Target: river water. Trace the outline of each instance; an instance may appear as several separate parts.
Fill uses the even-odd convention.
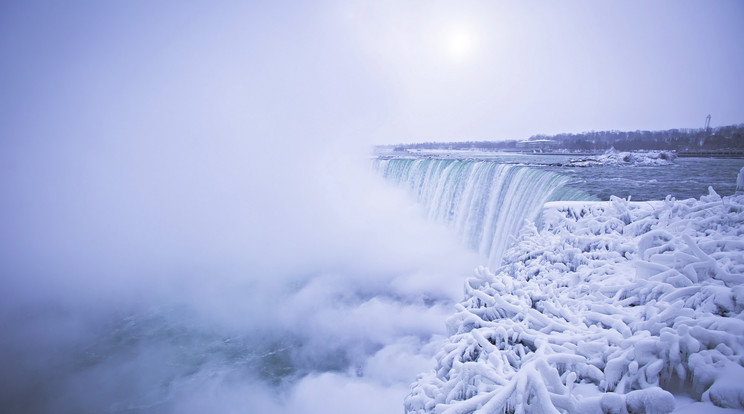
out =
[[[607,200],[610,196],[627,197],[640,201],[662,199],[669,195],[679,199],[699,197],[707,193],[709,186],[721,195],[730,195],[735,192],[737,174],[744,165],[744,158],[677,158],[667,165],[604,165],[588,167],[579,167],[567,166],[571,161],[591,158],[590,156],[571,154],[551,154],[499,153],[472,151],[424,151],[412,156],[405,155],[401,157],[394,152],[381,154],[383,158],[438,158],[486,161],[500,164],[521,165],[552,172],[570,178],[569,186],[589,193],[599,200]]]
[[[662,199],[668,195],[678,199],[697,198],[707,193],[709,186],[721,195],[730,195],[735,192],[737,174],[744,165],[744,159],[682,158],[677,158],[672,165],[651,166],[639,165],[628,166],[620,165],[612,165],[597,167],[572,167],[540,166],[536,167],[571,177],[569,185],[588,192],[601,200],[607,200],[611,196],[627,197],[639,201]]]

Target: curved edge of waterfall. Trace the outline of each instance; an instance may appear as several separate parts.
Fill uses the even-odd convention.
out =
[[[424,206],[429,219],[451,226],[459,236],[463,244],[487,257],[487,264],[492,267],[499,264],[506,248],[512,244],[526,220],[533,221],[537,219],[545,202],[559,200],[593,200],[589,193],[568,186],[570,178],[561,175],[535,168],[489,161],[430,158],[387,158],[374,160],[374,166],[379,174],[408,191]]]

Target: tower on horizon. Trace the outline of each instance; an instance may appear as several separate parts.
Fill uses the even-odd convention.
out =
[[[712,115],[708,114],[705,119],[705,122],[704,133],[700,140],[699,145],[701,148],[704,144],[706,139],[709,137],[710,133],[710,126],[711,116]]]

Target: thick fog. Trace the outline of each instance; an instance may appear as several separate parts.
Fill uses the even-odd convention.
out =
[[[390,406],[398,407],[410,381],[430,364],[432,335],[444,334],[444,322],[453,301],[460,297],[462,280],[477,261],[452,242],[456,238],[424,222],[410,200],[365,171],[366,158],[346,159],[336,154],[309,152],[298,154],[240,150],[234,143],[211,140],[225,147],[210,160],[192,147],[175,156],[164,148],[150,149],[144,161],[123,160],[119,151],[103,150],[88,154],[48,155],[33,161],[31,153],[13,172],[23,179],[23,191],[11,191],[3,224],[3,299],[1,307],[4,332],[0,345],[5,367],[2,375],[3,405],[30,412],[216,412],[279,412],[345,412],[350,404],[367,399],[369,412],[389,412]]]
[[[344,42],[303,21],[311,11],[279,6],[266,10],[172,5],[155,10],[134,5],[90,5],[48,5],[5,10],[4,20],[23,19],[33,27],[14,26],[4,48],[29,47],[5,65],[3,110],[1,250],[0,351],[0,406],[19,412],[323,412],[377,412],[399,411],[411,380],[430,365],[438,335],[444,335],[444,321],[477,259],[455,244],[448,231],[428,225],[410,198],[372,174],[366,141],[353,139],[371,118],[359,119],[374,91],[353,59],[332,57]]]

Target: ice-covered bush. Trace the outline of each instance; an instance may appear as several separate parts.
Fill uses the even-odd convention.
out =
[[[420,375],[405,403],[407,412],[418,413],[666,413],[674,409],[673,391],[723,407],[744,408],[744,275],[744,195],[721,198],[712,190],[700,199],[635,202],[614,198],[607,202],[549,202],[544,209],[541,229],[526,224],[518,243],[506,253],[503,266],[494,272],[480,267],[466,286],[466,298],[448,322],[450,339],[437,356],[436,371]]]

